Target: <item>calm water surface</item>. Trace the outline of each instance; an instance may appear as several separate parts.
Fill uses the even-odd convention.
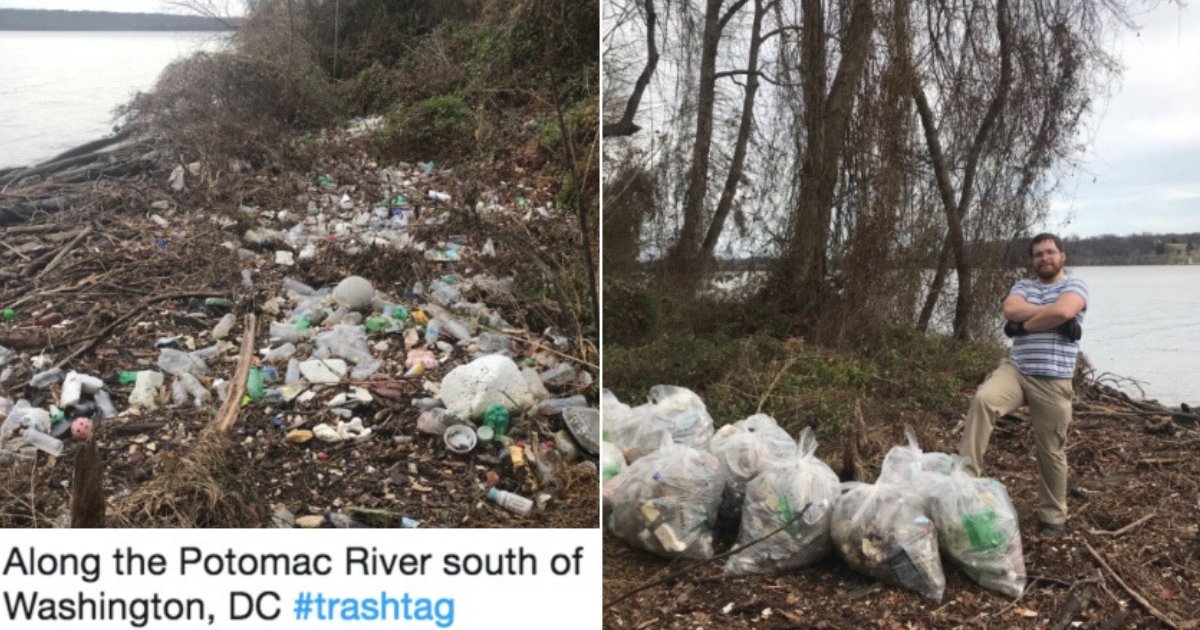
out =
[[[111,133],[113,124],[113,108],[127,101],[137,91],[151,88],[163,68],[172,61],[201,49],[217,49],[224,34],[167,32],[44,32],[0,31],[0,168],[35,163],[49,158],[63,151]]]
[[[1081,267],[1068,270],[1088,283],[1090,295],[1081,347],[1098,372],[1108,372],[1140,381],[1147,397],[1157,399],[1163,404],[1178,405],[1181,401],[1200,406],[1200,265],[1176,266]],[[1137,391],[1124,388],[1132,394]]]

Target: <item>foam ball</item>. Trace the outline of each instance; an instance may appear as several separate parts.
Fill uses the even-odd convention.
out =
[[[72,422],[71,427],[71,433],[73,438],[79,440],[86,440],[91,439],[93,432],[93,422],[89,419],[85,417],[79,417]]]
[[[333,297],[339,305],[354,311],[365,311],[371,308],[375,290],[369,281],[359,276],[349,276],[340,282],[333,291]]]

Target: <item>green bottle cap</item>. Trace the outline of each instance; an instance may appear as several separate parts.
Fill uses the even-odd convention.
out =
[[[3,319],[8,320],[12,320],[15,316],[15,311],[11,308],[5,308],[3,311]]]

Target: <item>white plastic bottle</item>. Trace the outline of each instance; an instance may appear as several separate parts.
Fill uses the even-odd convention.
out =
[[[487,491],[487,498],[495,503],[521,517],[528,517],[533,507],[533,501],[527,498],[507,491],[492,488]]]

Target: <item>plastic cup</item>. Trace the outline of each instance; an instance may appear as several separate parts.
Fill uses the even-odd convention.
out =
[[[448,449],[457,454],[466,454],[473,450],[477,443],[477,437],[473,428],[466,425],[453,425],[447,429],[443,436],[444,441]]]

